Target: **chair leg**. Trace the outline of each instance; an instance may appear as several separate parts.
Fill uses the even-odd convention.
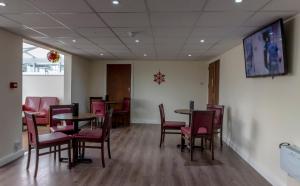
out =
[[[31,156],[31,145],[28,145],[28,156],[26,169],[30,169],[29,168]]]
[[[34,176],[36,179],[38,169],[39,159],[39,150],[40,149],[36,148],[36,158],[35,171]]]
[[[211,150],[212,156],[212,160],[214,160],[214,136],[212,136],[211,143]]]
[[[220,133],[220,143],[222,149],[223,147],[223,128],[221,126]]]
[[[57,150],[56,146],[54,146],[54,159],[56,162],[56,156]]]
[[[111,155],[110,146],[110,137],[108,137],[107,142],[107,147],[109,159],[111,159]]]
[[[83,160],[84,159],[85,153],[85,142],[82,142],[81,156]]]
[[[193,156],[194,144],[194,140],[192,137],[190,140],[190,156],[192,162],[193,160]]]
[[[163,132],[163,144],[165,141],[165,129]]]
[[[59,145],[58,148],[58,158],[60,162],[61,160],[61,145]]]
[[[201,137],[201,151],[205,150],[204,149],[204,137]]]
[[[69,141],[68,146],[68,167],[70,170],[72,166],[71,163],[71,144]]]
[[[184,148],[185,141],[184,136],[185,135],[181,134],[181,152],[183,152]]]
[[[101,155],[102,165],[104,169],[105,167],[104,154],[104,142],[102,142],[101,145]]]
[[[163,137],[163,131],[161,131],[160,139],[160,143],[159,147],[161,148]]]

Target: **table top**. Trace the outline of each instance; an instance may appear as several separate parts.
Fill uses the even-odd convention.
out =
[[[53,119],[67,121],[84,121],[93,120],[97,118],[98,117],[94,114],[90,113],[79,113],[79,115],[77,116],[73,116],[72,113],[66,113],[62,114],[58,114],[53,116]]]
[[[103,101],[107,104],[118,104],[122,102],[114,101]]]
[[[177,109],[173,112],[181,114],[189,115],[193,112],[189,109]]]

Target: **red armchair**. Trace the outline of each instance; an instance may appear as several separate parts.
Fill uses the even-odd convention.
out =
[[[49,106],[52,105],[58,105],[59,103],[59,101],[57,97],[26,97],[25,103],[22,108],[22,111],[25,112],[34,112],[36,117],[36,124],[39,125],[45,126],[49,124]],[[23,125],[26,125],[26,120],[24,116],[23,119]]]

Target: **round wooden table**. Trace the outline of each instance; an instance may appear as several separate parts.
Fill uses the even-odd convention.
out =
[[[74,126],[74,133],[78,133],[79,132],[79,128],[78,125],[80,121],[91,121],[96,120],[97,116],[95,114],[89,113],[79,113],[78,116],[73,116],[73,114],[71,113],[65,113],[63,114],[58,114],[53,116],[53,119],[63,121],[72,121]],[[78,157],[78,142],[76,138],[73,138],[72,140],[73,152],[73,165],[80,162],[90,163],[93,161],[90,159],[82,159],[80,155]]]
[[[192,114],[192,111],[189,109],[176,109],[174,112],[179,114],[190,115]]]

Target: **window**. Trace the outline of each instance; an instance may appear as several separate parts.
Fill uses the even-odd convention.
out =
[[[60,54],[60,58],[58,62],[54,63],[49,62],[47,58],[47,53],[48,55],[49,50],[32,45],[27,43],[23,43],[23,60],[22,69],[23,75],[64,75],[64,55]]]

